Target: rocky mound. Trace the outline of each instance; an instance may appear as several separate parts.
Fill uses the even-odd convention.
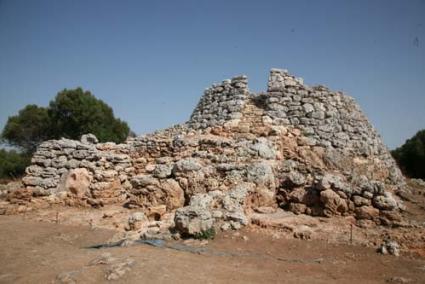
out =
[[[94,135],[84,135],[80,141],[64,139],[44,142],[37,150],[23,180],[26,190],[16,192],[8,197],[9,201],[42,199],[50,203],[99,207],[106,204],[120,204],[143,212],[129,221],[133,225],[147,216],[161,221],[164,214],[168,214],[166,230],[171,229],[185,235],[195,235],[206,232],[213,228],[236,229],[249,223],[252,211],[272,211],[278,207],[300,214],[319,216],[352,215],[361,221],[389,224],[400,219],[398,213],[402,206],[394,193],[404,188],[404,179],[384,144],[353,99],[339,92],[334,92],[323,86],[310,87],[303,84],[303,80],[290,75],[286,70],[271,69],[267,92],[258,94],[250,93],[246,76],[239,76],[208,88],[187,123],[147,135],[129,139],[125,144],[99,143]]]

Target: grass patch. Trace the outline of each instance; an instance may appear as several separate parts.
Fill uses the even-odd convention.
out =
[[[214,239],[216,235],[216,231],[215,231],[214,227],[213,227],[209,229],[201,232],[194,235],[194,238],[200,240],[210,240]]]

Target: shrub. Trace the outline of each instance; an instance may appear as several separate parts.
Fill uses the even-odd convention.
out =
[[[30,164],[30,159],[29,155],[12,150],[8,151],[0,148],[0,178],[5,179],[16,178],[24,174],[25,168]]]
[[[420,178],[425,179],[425,130],[421,130],[415,134],[412,138],[408,139],[402,146],[396,149],[391,152],[404,174],[412,178]]]
[[[195,239],[203,240],[207,240],[214,239],[216,234],[214,227],[211,228],[196,234],[194,236]]]

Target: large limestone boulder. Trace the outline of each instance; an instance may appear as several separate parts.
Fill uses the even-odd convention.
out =
[[[176,174],[180,173],[184,173],[196,171],[200,170],[202,167],[202,166],[197,159],[191,158],[186,158],[188,159],[183,159],[177,162],[174,166],[173,172]]]
[[[357,219],[364,219],[373,220],[379,217],[379,211],[378,209],[371,206],[363,206],[356,208],[355,211]]]
[[[129,203],[136,206],[148,208],[154,206],[165,205],[169,211],[182,207],[184,204],[184,192],[179,183],[173,179],[163,179],[159,180],[151,175],[139,175],[134,177],[131,181],[133,187],[131,190],[131,197]]]
[[[258,163],[254,163],[248,166],[247,169],[247,181],[256,183],[258,185],[262,185],[267,186],[271,188],[275,188],[275,178],[272,167],[269,163],[265,162],[260,162]]]
[[[246,207],[251,203],[247,200],[252,192],[249,186],[241,184],[226,192],[218,191],[213,191],[206,193],[202,193],[192,196],[189,205],[182,208],[177,209],[175,215],[175,223],[176,229],[184,235],[196,236],[212,228],[216,228],[220,227],[223,231],[231,228],[238,229],[249,224],[249,219],[245,212]]]
[[[168,179],[161,182],[160,186],[164,194],[164,196],[165,204],[168,210],[171,210],[179,208],[184,206],[185,199],[184,198],[184,192],[180,186],[178,182],[173,179]]]
[[[79,168],[68,171],[68,173],[63,176],[62,180],[58,186],[58,192],[68,192],[79,198],[84,197],[89,191],[90,184],[92,180],[92,178],[87,169],[83,168]]]
[[[80,141],[84,144],[97,144],[99,142],[97,138],[94,134],[88,133],[90,134],[86,134],[82,135]]]
[[[144,213],[142,212],[133,212],[128,218],[128,230],[139,230],[143,226],[143,222],[146,221],[146,217]]]
[[[373,202],[374,206],[382,210],[392,210],[398,207],[398,203],[397,202],[394,198],[390,192],[385,192],[384,195],[380,195],[376,196],[373,198]]]
[[[183,235],[187,235],[194,236],[203,232],[205,232],[213,227],[214,220],[210,212],[204,208],[199,206],[188,206],[186,207],[180,208],[176,211],[175,220],[175,226]]]
[[[340,197],[337,193],[330,189],[326,190],[325,190],[320,193],[320,199],[324,206],[324,215],[327,216],[337,215],[345,213],[348,209],[348,207],[346,201]]]

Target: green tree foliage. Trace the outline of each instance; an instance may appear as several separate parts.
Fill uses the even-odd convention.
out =
[[[51,137],[56,138],[64,137],[72,139],[79,139],[82,134],[89,133],[93,133],[102,142],[112,141],[118,143],[122,142],[127,138],[130,129],[126,123],[114,117],[112,108],[102,101],[93,96],[90,92],[77,88],[78,89],[68,90],[66,89],[58,93],[55,100],[51,101],[49,105],[48,112],[51,123]]]
[[[20,148],[28,152],[33,152],[39,143],[49,138],[48,132],[50,120],[49,119],[47,109],[45,108],[34,105],[27,105],[26,107],[19,111],[18,115],[9,117],[5,127],[2,133],[2,138],[8,142],[9,144]]]
[[[25,169],[30,163],[30,156],[25,153],[20,153],[16,151],[12,150],[8,151],[4,149],[0,149],[0,178],[6,178],[4,179],[13,178],[20,176],[24,173]]]
[[[425,178],[425,130],[421,130],[415,134],[412,138],[408,139],[402,146],[391,152],[393,156],[397,162],[404,174],[412,178]]]
[[[104,142],[110,141],[118,143],[123,142],[127,137],[130,131],[127,123],[115,118],[111,107],[87,91],[78,88],[69,90],[66,89],[58,93],[54,100],[52,100],[47,108],[39,107],[35,105],[28,105],[23,109],[19,111],[18,115],[9,117],[6,125],[1,135],[3,141],[9,144],[17,147],[27,153],[32,153],[42,141],[50,139],[58,139],[62,137],[73,139],[79,139],[81,135],[88,133],[92,133],[98,137],[99,141]]]

